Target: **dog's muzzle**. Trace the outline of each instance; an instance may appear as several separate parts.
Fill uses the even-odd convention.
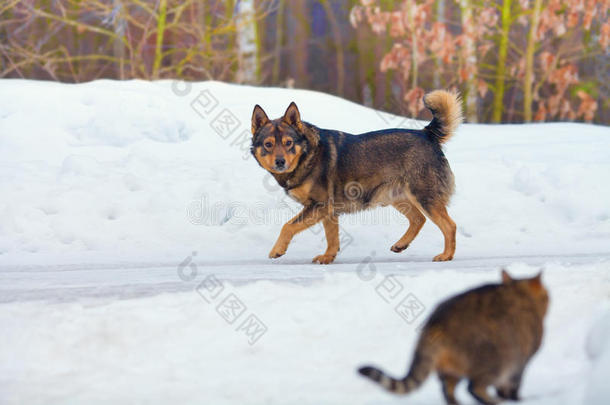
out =
[[[275,163],[274,170],[275,170],[279,172],[283,172],[286,168],[286,162],[284,158],[277,158],[275,159]]]

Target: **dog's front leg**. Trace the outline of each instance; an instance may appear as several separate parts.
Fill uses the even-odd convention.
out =
[[[311,205],[306,207],[296,216],[289,221],[283,226],[280,234],[274,246],[269,254],[269,258],[277,258],[284,255],[292,238],[298,233],[314,225],[324,218],[327,214],[327,210],[323,207],[316,205]]]
[[[338,216],[334,215],[330,215],[323,219],[323,224],[326,238],[327,242],[327,249],[325,253],[317,256],[313,258],[312,262],[316,263],[325,264],[329,264],[333,262],[340,248],[339,229]]]

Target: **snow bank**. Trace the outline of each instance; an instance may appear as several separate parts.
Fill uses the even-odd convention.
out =
[[[210,274],[203,270],[189,284],[193,291],[132,300],[102,301],[97,299],[49,305],[32,302],[4,304],[0,307],[0,323],[3,329],[0,353],[0,398],[11,403],[45,404],[66,403],[163,403],[174,402],[198,404],[395,404],[439,404],[443,399],[436,376],[430,377],[422,388],[407,398],[395,398],[357,375],[355,371],[358,365],[374,363],[397,375],[404,373],[412,354],[419,326],[437,302],[457,292],[484,282],[495,282],[500,278],[497,271],[461,271],[443,270],[417,274],[398,274],[389,282],[382,274],[355,270],[350,274],[328,275],[322,280],[306,284],[264,281],[238,286],[227,284],[217,298],[208,303],[194,289]],[[607,347],[592,361],[587,353],[591,338],[589,330],[609,329],[608,316],[600,325],[599,302],[608,299],[608,264],[569,267],[554,265],[548,266],[545,281],[551,292],[552,305],[547,320],[543,347],[526,372],[522,393],[526,404],[603,404],[607,398]],[[215,308],[229,294],[234,294],[247,308],[241,317],[229,325]],[[252,346],[245,330],[238,329],[249,314],[257,315],[267,329]],[[424,307],[411,318],[402,318],[394,308],[411,293]],[[533,274],[538,269],[520,264],[509,269],[517,275]],[[458,399],[467,404],[472,403],[463,382],[458,388]],[[223,274],[215,274],[222,283]]]
[[[282,223],[298,209],[249,155],[249,121],[254,103],[260,103],[273,118],[281,115],[291,100],[298,102],[303,118],[320,126],[357,133],[392,126],[421,127],[422,123],[379,113],[335,97],[309,91],[246,87],[213,82],[189,84],[171,82],[103,81],[74,85],[3,79],[0,83],[0,183],[3,198],[0,202],[0,264],[32,264],[134,261],[175,261],[194,249],[211,260],[228,260],[238,256],[251,259],[265,258]],[[496,255],[581,254],[607,252],[610,241],[610,191],[606,185],[610,172],[610,129],[582,124],[534,124],[530,125],[464,125],[445,149],[456,176],[458,189],[449,212],[459,225],[457,259]],[[344,232],[351,236],[353,252],[375,250],[395,259],[389,248],[402,234],[407,221],[390,208],[342,218]],[[430,222],[402,258],[415,254],[430,258],[442,250],[442,235]],[[324,248],[319,234],[314,232],[301,235],[284,260],[308,261]],[[350,257],[346,245],[338,260]]]

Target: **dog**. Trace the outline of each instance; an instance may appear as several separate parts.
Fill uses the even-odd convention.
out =
[[[303,205],[303,210],[283,226],[276,242],[269,254],[270,259],[284,255],[293,237],[298,233],[322,221],[328,247],[324,253],[313,258],[313,263],[332,264],[339,250],[339,216],[379,206],[391,205],[409,219],[409,226],[405,233],[390,249],[397,253],[406,249],[424,225],[427,217],[439,227],[444,236],[444,251],[434,257],[433,261],[447,261],[453,258],[456,246],[456,225],[449,215],[446,208],[454,191],[454,177],[441,146],[453,135],[463,118],[460,98],[457,93],[437,89],[424,97],[424,105],[432,112],[433,120],[423,130],[389,129],[354,135],[335,130],[322,129],[302,120],[297,106],[293,101],[280,119],[270,120],[259,104],[254,107],[251,124],[252,138],[251,152],[260,166],[269,172],[289,196]]]
[[[496,404],[500,400],[489,395],[487,388],[493,386],[501,399],[518,400],[524,370],[541,345],[543,334],[543,323],[549,304],[549,294],[541,280],[541,273],[532,278],[516,279],[503,270],[501,284],[489,284],[462,293],[439,304],[425,324],[420,335],[410,368],[404,377],[396,379],[372,365],[357,369],[361,375],[379,384],[388,391],[398,394],[406,394],[418,388],[432,372],[436,372],[441,380],[445,400],[449,404],[458,404],[453,391],[460,380],[467,379],[469,392],[482,404]]]

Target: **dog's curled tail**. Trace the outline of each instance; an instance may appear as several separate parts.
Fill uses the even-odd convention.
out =
[[[463,120],[460,93],[441,90],[435,90],[424,96],[424,105],[430,110],[433,115],[433,120],[424,128],[430,138],[440,144],[445,142],[452,136],[459,125]]]
[[[382,371],[372,366],[366,366],[358,369],[358,373],[378,383],[388,391],[398,394],[406,394],[418,388],[425,380],[434,368],[434,355],[429,350],[423,349],[421,347],[416,350],[412,364],[408,373],[403,379],[396,379],[386,374]]]

